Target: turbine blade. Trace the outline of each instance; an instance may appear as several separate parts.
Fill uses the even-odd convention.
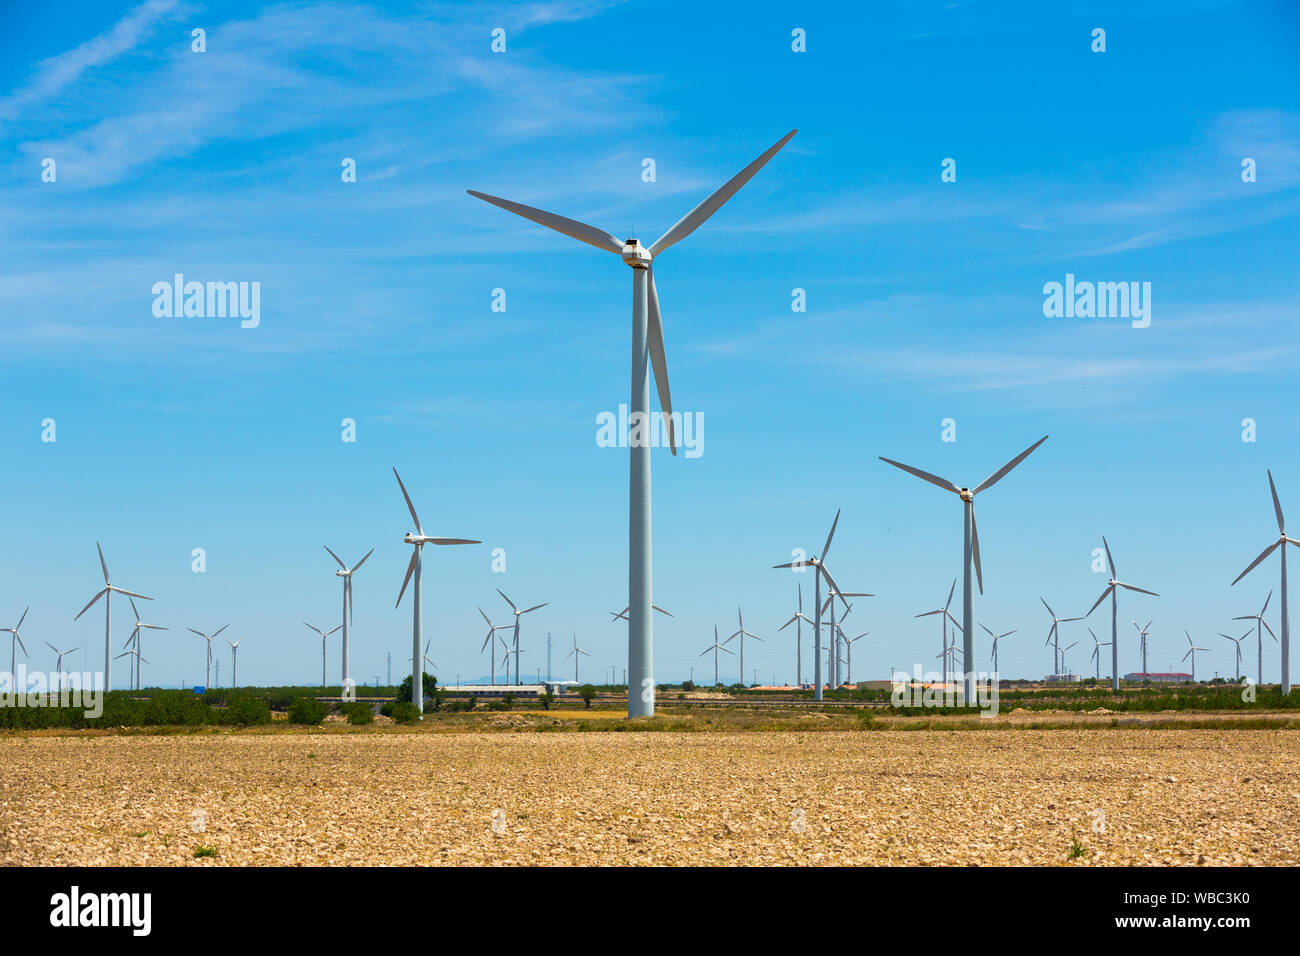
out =
[[[422,528],[412,502],[399,475],[394,466],[393,470],[398,482],[409,511],[415,523],[417,535],[423,535]]]
[[[795,615],[777,630],[782,631],[791,624],[795,623],[799,616]]]
[[[774,569],[799,568],[813,566],[811,562],[804,560],[806,561],[798,561],[785,564],[781,564],[773,566]]]
[[[15,631],[21,627],[30,609],[29,605],[20,617],[19,623],[15,626]]]
[[[470,195],[497,206],[536,223],[593,246],[620,255],[623,249],[623,243],[605,231],[581,222],[536,208],[473,190],[466,190]]]
[[[220,635],[223,631],[230,626],[227,624],[212,634],[210,640],[215,638]]]
[[[428,539],[429,543],[442,546],[453,545],[464,545],[482,543],[481,540],[439,537]]]
[[[675,426],[672,416],[672,407],[660,308],[652,265],[648,270],[648,304],[647,347],[663,418],[668,431],[671,454],[676,455],[676,443]]]
[[[983,595],[982,582],[982,574],[978,535],[974,506],[972,501],[971,508],[972,540],[972,556],[977,578],[979,593]]]
[[[302,623],[310,629],[323,637],[324,637],[324,632],[314,626],[304,621],[300,623]]]
[[[1268,477],[1272,499],[1278,526],[1279,532],[1284,534],[1284,519],[1278,496],[1276,490],[1271,474],[1271,470],[1268,470]]]
[[[1108,586],[1087,613],[1085,617],[1090,616],[1090,615],[1114,589],[1113,586]]]
[[[102,548],[97,540],[96,545],[103,572],[105,583],[107,586],[109,583],[109,575],[104,557],[102,552]]]
[[[1103,534],[1103,542],[1107,557],[1107,559],[1110,569],[1112,578],[1117,578],[1117,574],[1113,560],[1105,537]]]
[[[374,553],[373,547],[352,569],[353,573],[354,572],[359,569],[365,562],[368,558],[370,556]]]
[[[1277,638],[1273,631],[1271,629],[1267,622],[1261,619],[1260,623],[1262,624],[1264,628],[1276,642]]]
[[[342,570],[346,572],[349,571],[347,567],[337,555],[327,546],[323,546],[326,551],[336,560]]]
[[[820,557],[823,562],[829,550],[838,523],[838,519],[842,509],[838,509]]]
[[[820,566],[821,573],[825,576],[832,589],[838,592],[839,590],[838,586],[831,575],[823,560]]]
[[[652,607],[654,610],[666,615],[666,616],[673,617],[672,613],[652,603]]]
[[[881,460],[948,491],[960,494],[960,489],[953,482],[935,475],[891,459],[880,456]]]
[[[1154,596],[1160,596],[1155,592],[1151,591],[1127,584],[1121,582],[1117,582],[1118,586],[1125,588],[1129,590]]]
[[[480,607],[479,608],[476,604],[476,608],[490,628],[493,626],[490,620]]]
[[[108,590],[131,597],[139,598],[143,600],[153,600],[153,599],[144,595],[121,588],[115,586],[109,585],[107,589]]]
[[[324,633],[322,636],[327,637],[338,631],[342,629],[342,624],[329,631]]]
[[[395,607],[399,607],[406,588],[413,574],[418,558],[419,553],[418,548],[413,548],[412,554],[399,594]]]
[[[101,597],[108,593],[109,590],[106,586],[106,588],[97,593],[93,599],[78,613],[74,619],[75,621],[77,619],[94,605],[99,599]]]
[[[1049,437],[1045,435],[1032,445],[978,485],[972,492],[976,494],[992,486],[1008,473],[1043,443]]]
[[[709,218],[744,185],[796,134],[797,130],[792,130],[781,139],[724,184],[670,228],[648,248],[652,258],[689,235]]]
[[[1040,601],[1043,605],[1049,612],[1050,615],[1055,619],[1056,616],[1054,612],[1044,599],[1040,595]]]
[[[541,608],[547,606],[549,602],[544,602],[544,603],[530,607],[519,613],[522,615]]]
[[[1281,541],[1279,540],[1268,547],[1235,579],[1230,586],[1234,585],[1243,578],[1277,548],[1281,545]]]
[[[1265,613],[1270,601],[1273,592],[1271,588],[1264,605],[1259,612],[1261,616]]]

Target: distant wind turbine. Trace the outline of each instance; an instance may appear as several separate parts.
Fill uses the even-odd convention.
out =
[[[192,628],[186,628],[193,633],[205,639],[207,645],[206,654],[205,688],[210,685],[211,669],[213,657],[212,652],[212,641],[224,631],[229,625],[225,625],[210,635]]]
[[[805,616],[802,611],[802,600],[801,585],[797,585],[797,610],[794,616],[777,630],[782,631],[791,624],[796,624],[796,686],[802,687],[802,673],[801,626],[804,621],[813,625],[813,621]]]
[[[238,641],[231,642],[229,639],[226,639],[232,651],[232,689],[238,689],[237,674],[237,650],[240,643],[242,643],[243,637]]]
[[[1235,638],[1221,632],[1218,632],[1220,636],[1234,643],[1235,647],[1236,663],[1235,679],[1240,681],[1242,674],[1241,662],[1242,658],[1241,643],[1245,638],[1249,637],[1249,630],[1240,637]]]
[[[29,655],[20,637],[19,631],[30,608],[28,607],[23,612],[18,623],[13,628],[0,628],[0,632],[11,633],[11,658],[10,679],[13,684],[13,689],[16,694],[18,690],[16,683],[16,651],[18,647],[22,648],[25,657]]]
[[[79,646],[62,652],[51,643],[47,641],[46,644],[55,652],[57,657],[56,670],[58,676],[61,691],[64,682],[63,679],[62,658],[67,655],[72,653],[79,649]]]
[[[746,637],[762,642],[762,638],[755,634],[746,630],[743,624],[743,613],[738,605],[738,630],[728,637],[723,643],[725,645],[735,638],[740,636],[739,651],[740,677],[740,684],[744,684],[743,676],[744,668],[744,641]]]
[[[493,625],[481,607],[476,606],[480,614],[489,627],[480,651],[489,650],[490,654],[490,676],[491,684],[495,687],[495,649],[496,645],[491,641],[498,630],[511,630],[514,625]]]
[[[956,579],[954,578],[947,601],[943,607],[915,615],[916,618],[937,615],[941,616],[941,626],[942,648],[941,655],[937,655],[935,659],[943,658],[944,673],[943,679],[946,686],[948,679],[948,635],[947,626],[950,620],[955,627],[960,627],[955,617],[950,613],[949,609],[955,589]]]
[[[1138,631],[1140,636],[1140,641],[1142,661],[1142,670],[1143,674],[1148,674],[1147,655],[1147,638],[1151,624],[1153,623],[1153,619],[1148,621],[1145,627],[1139,627],[1134,620],[1132,623]]]
[[[773,566],[777,569],[797,569],[814,568],[814,644],[814,700],[823,700],[822,656],[821,651],[821,579],[825,578],[830,589],[838,592],[838,588],[825,562],[838,522],[841,510],[837,509],[836,515],[820,556],[816,555],[784,564]]]
[[[1263,617],[1271,598],[1273,592],[1271,589],[1259,614],[1232,618],[1236,620],[1252,620],[1256,622],[1257,644],[1257,664],[1258,670],[1257,683],[1262,685],[1262,630],[1267,630],[1276,643],[1277,638]]]
[[[1000,634],[996,634],[984,625],[980,625],[992,639],[991,655],[994,673],[999,673],[998,654],[998,642],[1002,639],[1016,633],[1018,629],[1014,629]]]
[[[514,615],[513,642],[515,661],[516,684],[522,683],[519,671],[520,637],[520,619],[523,615],[547,606],[549,602],[544,602],[525,609],[521,611],[498,587],[497,591],[510,606]]]
[[[1280,596],[1281,664],[1281,694],[1288,695],[1291,688],[1289,666],[1289,635],[1286,544],[1300,547],[1300,542],[1287,536],[1284,529],[1284,518],[1270,469],[1268,477],[1279,533],[1279,538],[1256,558],[1231,584],[1235,585],[1276,549],[1280,549],[1281,571]]]
[[[105,587],[93,597],[89,603],[80,611],[74,620],[78,619],[98,601],[100,597],[105,597],[105,644],[104,689],[107,693],[111,689],[111,596],[114,592],[127,595],[129,597],[139,597],[145,600],[153,599],[112,585],[109,580],[109,574],[100,544],[96,542],[105,582]]]
[[[851,661],[852,645],[859,640],[867,636],[871,632],[864,632],[852,638],[845,638],[845,644],[847,655],[847,683],[852,684],[852,665]]]
[[[128,598],[135,618],[135,626],[127,645],[134,643],[136,651],[141,652],[135,656],[135,689],[139,691],[141,684],[140,661],[148,662],[142,656],[142,633],[144,629],[159,630],[168,630],[168,627],[147,624],[141,621],[139,613],[133,598]]]
[[[1111,575],[1106,588],[1094,604],[1085,617],[1090,616],[1109,594],[1111,599],[1112,611],[1112,692],[1118,693],[1119,689],[1117,601],[1118,588],[1124,588],[1128,590],[1153,596],[1159,596],[1157,593],[1119,581],[1113,560],[1106,540],[1103,535],[1103,543]]]
[[[1094,650],[1090,658],[1096,661],[1095,676],[1095,680],[1100,681],[1100,676],[1099,672],[1100,664],[1100,651],[1101,647],[1108,646],[1110,642],[1100,642],[1092,628],[1088,626],[1088,630],[1094,641]]]
[[[327,637],[342,629],[341,625],[327,632],[320,629],[304,621],[302,623],[321,637],[322,641],[322,687],[327,686],[327,655],[326,651]]]
[[[1189,633],[1185,630],[1189,645],[1189,650],[1184,656],[1183,661],[1186,661],[1190,655],[1191,661],[1191,669],[1192,682],[1196,683],[1195,672],[1195,667],[1196,663],[1195,654],[1198,650],[1204,652],[1208,652],[1209,648],[1198,647],[1194,645]]]
[[[1052,644],[1054,648],[1053,674],[1061,673],[1059,642],[1059,623],[1082,621],[1082,617],[1061,618],[1055,615],[1054,611],[1040,595],[1040,601],[1047,610],[1052,619],[1052,623],[1045,644]]]
[[[718,655],[719,651],[732,654],[732,652],[719,643],[717,627],[715,624],[715,635],[713,644],[707,648],[698,656],[702,657],[712,651],[715,658],[715,687],[719,686]]]
[[[573,633],[573,648],[565,658],[566,660],[570,657],[574,658],[575,675],[574,680],[575,684],[579,682],[579,664],[580,656],[591,656],[588,652],[580,648],[576,639],[576,632]]]
[[[350,568],[327,546],[323,546],[340,567],[334,573],[343,580],[342,635],[342,655],[341,682],[346,692],[350,680],[350,657],[349,626],[353,617],[353,604],[352,577],[374,551],[373,547],[354,567]]]

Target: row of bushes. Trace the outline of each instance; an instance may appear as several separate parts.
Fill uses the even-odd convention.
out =
[[[58,696],[26,695],[14,706],[0,707],[0,729],[85,728],[105,727],[196,726],[208,725],[227,726],[251,726],[269,724],[271,720],[270,708],[265,700],[253,694],[232,695],[225,707],[215,707],[188,691],[158,691],[145,698],[136,697],[126,692],[111,692],[102,696],[102,713],[96,717],[88,717],[83,706],[72,707],[46,706],[51,702],[58,704]]]

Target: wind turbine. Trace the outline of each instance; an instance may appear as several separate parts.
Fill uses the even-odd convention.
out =
[[[612,615],[612,622],[620,619],[625,620],[629,620],[628,616],[630,609],[630,605],[617,612],[610,612]],[[674,617],[671,613],[656,604],[652,605],[653,610],[670,617]]]
[[[1271,599],[1272,591],[1271,589],[1260,612],[1256,615],[1234,617],[1233,620],[1252,620],[1256,622],[1258,665],[1258,684],[1262,685],[1262,633],[1261,628],[1268,631],[1273,639],[1277,642],[1277,638],[1265,620],[1263,616]]]
[[[814,700],[823,700],[823,691],[821,649],[821,578],[825,578],[831,590],[838,591],[838,587],[825,564],[825,560],[837,526],[840,510],[838,510],[820,556],[813,556],[784,564],[772,566],[776,569],[801,569],[810,567],[815,569],[814,584],[814,676]]]
[[[833,588],[828,590],[827,598],[820,610],[824,614],[829,607],[832,638],[835,648],[832,658],[830,683],[838,689],[842,683],[840,678],[839,663],[840,658],[838,641],[843,634],[842,629],[837,629],[834,608],[834,601],[837,596],[845,609],[841,620],[846,617],[853,607],[844,599],[850,596],[873,597],[873,594],[862,592],[841,592]]]
[[[422,548],[427,543],[437,545],[461,545],[482,543],[478,540],[425,536],[410,498],[395,468],[394,473],[416,527],[416,533],[407,532],[402,539],[413,546],[412,556],[395,607],[399,606],[407,585],[414,575],[413,609],[412,702],[421,714],[423,710],[423,697],[422,668],[418,660],[421,653],[422,622],[421,617],[421,593]]]
[[[574,657],[575,675],[574,681],[576,685],[579,681],[579,669],[578,667],[580,656],[591,656],[589,653],[579,647],[576,638],[576,632],[573,633],[573,650],[565,657],[566,661],[570,657]]]
[[[800,583],[797,587],[797,610],[794,616],[779,628],[778,632],[785,629],[792,623],[796,625],[796,686],[802,687],[802,675],[801,626],[804,621],[813,625],[813,621],[805,616],[802,611],[802,596]]]
[[[949,480],[881,456],[881,460],[950,492],[957,494],[964,503],[963,602],[963,632],[964,700],[971,701],[976,700],[975,673],[973,592],[971,586],[971,572],[973,563],[979,589],[982,595],[982,574],[976,521],[973,506],[975,496],[999,481],[1047,439],[1045,435],[974,488],[959,487]]]
[[[140,662],[148,663],[147,659],[144,659],[137,648],[134,648],[117,655],[114,659],[119,659],[123,657],[131,657],[135,658],[134,667],[138,674]]]
[[[497,591],[510,606],[514,615],[513,638],[514,651],[516,659],[515,664],[516,684],[521,684],[519,669],[520,637],[520,619],[523,615],[547,606],[549,601],[521,610],[498,588]]]
[[[1103,535],[1103,542],[1111,575],[1106,588],[1094,604],[1085,617],[1090,616],[1108,595],[1111,597],[1112,611],[1112,693],[1118,693],[1119,689],[1117,603],[1118,589],[1122,587],[1128,590],[1153,596],[1159,596],[1157,593],[1118,581],[1115,566],[1106,540]]]
[[[998,642],[1002,639],[1016,633],[1018,629],[1014,629],[1010,631],[1000,634],[996,634],[984,625],[980,623],[980,627],[984,629],[992,639],[992,644],[991,655],[993,663],[993,669],[994,673],[999,673],[998,666]]]
[[[134,628],[128,644],[134,642],[137,652],[142,652],[142,629],[167,630],[167,627],[147,624],[140,620],[140,616],[132,598],[128,598],[136,619]],[[137,654],[135,662],[135,689],[139,691],[141,678],[139,664],[141,660],[148,661]]]
[[[715,638],[713,644],[707,648],[698,656],[702,657],[712,651],[715,658],[715,682],[714,687],[717,687],[719,683],[718,666],[718,651],[730,654],[734,653],[718,642],[718,634],[717,627],[715,624]]]
[[[1068,669],[1065,662],[1065,658],[1066,652],[1076,646],[1077,646],[1078,641],[1071,643],[1064,648],[1060,650],[1060,655],[1062,672],[1062,676],[1068,676]]]
[[[111,689],[111,596],[114,592],[127,595],[129,597],[140,597],[146,600],[152,600],[152,598],[111,585],[105,560],[99,542],[97,542],[97,548],[104,576],[105,585],[78,614],[74,619],[78,619],[98,601],[101,596],[105,598],[105,648],[104,689],[107,693]]]
[[[1053,673],[1060,673],[1059,652],[1059,623],[1078,621],[1083,619],[1082,617],[1064,618],[1057,617],[1054,611],[1040,595],[1040,601],[1048,611],[1052,619],[1052,623],[1045,644],[1054,644],[1054,654]]]
[[[186,628],[206,640],[207,644],[207,668],[205,671],[205,688],[209,685],[211,673],[212,657],[212,640],[221,634],[229,625],[225,625],[210,635],[192,628]]]
[[[55,652],[57,657],[56,672],[59,676],[60,690],[62,689],[63,683],[62,657],[72,653],[79,649],[79,646],[65,651],[60,651],[51,643],[47,641],[47,645]]]
[[[24,610],[17,625],[11,628],[0,628],[0,632],[6,632],[11,634],[11,659],[10,678],[14,685],[13,690],[17,694],[16,675],[16,649],[21,646],[26,657],[28,653],[19,635],[19,630],[30,608]]]
[[[1147,658],[1147,637],[1150,627],[1154,619],[1148,621],[1146,627],[1139,627],[1134,620],[1132,623],[1138,631],[1140,635],[1140,641],[1142,661],[1142,671],[1144,675],[1148,673]]]
[[[341,625],[327,632],[320,629],[304,621],[302,623],[321,637],[322,641],[322,688],[327,685],[326,669],[327,663],[326,651],[327,637],[341,629]]]
[[[349,626],[353,616],[352,576],[364,563],[373,552],[373,548],[351,569],[327,546],[323,546],[340,567],[334,574],[343,579],[342,638],[342,657],[341,682],[345,692],[350,680],[350,655]]]
[[[238,689],[237,676],[237,649],[243,638],[238,641],[231,642],[229,639],[226,639],[232,650],[232,689]]]
[[[1192,682],[1196,683],[1195,674],[1195,655],[1196,651],[1208,652],[1209,648],[1198,647],[1194,645],[1189,633],[1185,630],[1189,645],[1189,650],[1184,656],[1183,661],[1187,660],[1190,655],[1192,671],[1191,669]]]
[[[422,663],[428,665],[433,669],[433,673],[437,674],[437,664],[428,657],[428,652],[431,641],[431,638],[425,642],[424,654],[422,658]]]
[[[947,625],[950,620],[955,627],[960,627],[954,616],[950,613],[949,609],[955,589],[956,579],[954,578],[947,601],[943,607],[915,615],[916,618],[937,615],[941,615],[941,631],[943,651],[936,658],[942,657],[944,661],[944,683],[946,687],[948,677],[948,659],[947,655],[948,639]]]
[[[749,637],[755,640],[762,642],[762,638],[746,630],[743,625],[743,615],[740,606],[738,606],[738,630],[728,637],[723,643],[725,645],[738,636],[740,637],[739,649],[740,679],[739,683],[743,684],[744,660],[743,653],[745,637]]]
[[[1280,548],[1281,568],[1280,602],[1281,630],[1281,692],[1284,696],[1290,693],[1288,596],[1286,573],[1286,543],[1300,548],[1300,542],[1287,536],[1284,529],[1284,518],[1270,470],[1268,474],[1269,484],[1279,532],[1279,539],[1263,551],[1231,584],[1235,585],[1275,550]]]
[[[649,366],[653,368],[663,418],[666,423],[671,451],[676,454],[676,441],[659,302],[652,270],[653,260],[666,249],[688,236],[710,217],[786,144],[796,131],[791,131],[661,235],[647,250],[635,237],[622,242],[601,229],[528,206],[472,190],[468,194],[571,237],[621,257],[633,271],[632,374],[629,421],[633,424],[629,440],[630,462],[629,579],[630,608],[628,665],[630,685],[640,691],[628,694],[628,717],[654,715],[651,530],[649,441],[645,439],[643,424],[649,421]]]
[[[1095,680],[1099,681],[1100,653],[1100,647],[1109,646],[1110,642],[1100,642],[1091,627],[1089,625],[1088,630],[1094,641],[1095,647],[1090,659],[1096,660],[1095,675]],[[1145,672],[1145,664],[1144,666],[1144,674]]]
[[[490,676],[492,685],[495,686],[495,645],[491,640],[498,630],[506,630],[511,629],[512,625],[493,625],[481,607],[476,607],[488,626],[488,631],[480,651],[490,648]]]
[[[1234,638],[1219,631],[1220,636],[1233,642],[1235,646],[1236,656],[1236,679],[1240,680],[1242,674],[1241,665],[1242,652],[1241,651],[1241,642],[1249,636],[1249,630],[1240,637]]]
[[[851,651],[853,643],[867,636],[871,632],[864,632],[852,638],[845,638],[845,645],[847,653],[847,683],[852,684],[852,678]]]

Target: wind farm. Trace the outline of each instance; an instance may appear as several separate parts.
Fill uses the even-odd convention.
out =
[[[249,4],[219,11],[144,0],[63,19],[33,6],[0,39],[10,68],[0,107],[13,146],[4,156],[0,441],[5,449],[0,655],[0,865],[303,868],[277,901],[287,922],[310,917],[320,872],[367,866],[382,898],[389,866],[1034,866],[1043,918],[1061,923],[1059,872],[1088,867],[1300,866],[1300,703],[1290,650],[1287,506],[1300,496],[1300,434],[1291,369],[1300,132],[1292,17],[1267,3],[1226,18],[1186,5],[1080,19],[1038,4],[1007,16],[963,3],[846,7],[830,20],[763,2],[731,10],[617,3]],[[189,891],[186,901],[237,923],[272,894]],[[1014,934],[1026,898],[1008,890],[973,911]],[[919,901],[932,910],[983,902],[934,886]],[[1082,934],[1120,914],[1092,905],[1080,897]],[[159,926],[176,915],[171,887],[156,898]]]

